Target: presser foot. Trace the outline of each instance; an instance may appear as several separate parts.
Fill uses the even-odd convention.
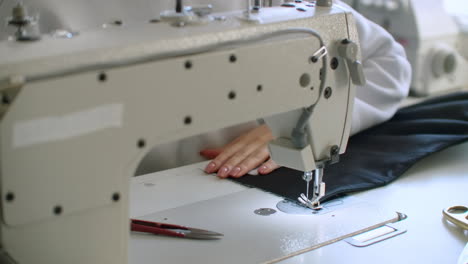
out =
[[[315,169],[313,173],[310,171],[305,171],[302,178],[307,182],[306,189],[306,195],[302,193],[298,198],[299,202],[309,208],[315,210],[319,210],[323,208],[320,204],[320,200],[325,194],[325,184],[322,180],[323,176],[323,167],[318,167],[320,168]],[[312,199],[309,199],[309,184],[313,178],[313,194]]]
[[[323,208],[320,203],[319,198],[317,198],[313,200],[308,199],[306,195],[302,193],[301,194],[299,198],[298,196],[298,201],[302,204],[311,209],[316,210],[320,210]]]

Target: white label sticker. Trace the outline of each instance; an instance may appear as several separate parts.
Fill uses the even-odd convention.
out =
[[[73,138],[105,129],[115,127],[121,127],[123,118],[123,104],[109,104],[90,109],[59,116],[54,116],[31,120],[18,122],[13,126],[13,148],[26,147],[32,145],[46,143]]]

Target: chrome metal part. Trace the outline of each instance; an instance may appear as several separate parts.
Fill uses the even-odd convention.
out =
[[[345,196],[343,197],[337,198],[330,201],[325,202],[320,206],[324,207],[320,210],[315,210],[308,207],[302,205],[302,203],[298,203],[294,201],[287,199],[278,202],[276,206],[278,210],[282,212],[287,214],[310,215],[322,215],[331,213],[345,209],[363,205],[366,202],[352,196]]]
[[[36,18],[29,16],[26,7],[22,3],[18,3],[17,5],[13,7],[12,12],[12,17],[8,21],[8,25],[13,26],[17,28],[15,35],[17,41],[35,41],[40,39],[40,35],[38,26]]]
[[[406,233],[407,229],[398,228],[389,224],[384,225],[363,233],[359,234],[355,236],[344,239],[344,241],[353,246],[358,247],[365,247],[388,239],[402,234]]]
[[[464,229],[468,230],[468,207],[464,206],[452,206],[443,210],[443,214],[444,218],[454,224],[463,229]]]
[[[313,192],[312,203],[315,205],[320,206],[320,202],[319,201],[325,194],[325,183],[322,181],[323,177],[323,168],[317,168],[314,172],[314,181]]]
[[[323,210],[318,211],[302,205],[303,203],[300,204],[296,202],[288,200],[283,200],[279,202],[278,202],[276,206],[281,212],[288,214],[306,215],[317,214],[320,212],[321,215],[323,212]]]
[[[306,196],[308,200],[309,194],[309,184],[313,177],[313,172],[311,171],[308,171],[304,172],[302,179],[305,180],[307,184],[306,191]]]
[[[311,201],[312,200],[309,200],[302,192],[298,198],[298,201],[302,204],[309,208],[314,209],[315,209]]]
[[[324,46],[320,47],[313,55],[312,54],[311,61],[315,63],[315,62],[319,61],[322,57],[328,54],[327,48]]]
[[[323,177],[323,168],[318,168],[314,170],[313,185],[313,194],[312,199],[309,199],[308,195],[309,189],[309,181],[305,180],[307,181],[307,195],[301,194],[298,198],[299,202],[308,207],[315,210],[319,210],[323,208],[320,204],[320,200],[325,194],[325,183],[322,181]],[[305,179],[309,177],[305,175],[308,172],[306,172],[303,177]]]
[[[193,228],[189,228],[189,230],[179,230],[178,232],[183,233],[185,238],[201,239],[208,240],[214,240],[221,239],[224,235],[221,233],[214,232],[201,229]]]

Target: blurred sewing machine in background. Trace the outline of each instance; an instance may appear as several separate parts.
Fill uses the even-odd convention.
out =
[[[405,48],[409,60],[413,69],[413,78],[411,88],[411,94],[419,96],[423,96],[468,87],[468,37],[468,3],[462,0],[352,0],[347,2],[366,17],[387,29]]]
[[[321,171],[325,165],[336,162],[339,154],[345,151],[350,129],[354,94],[353,83],[362,85],[364,81],[359,62],[358,38],[352,16],[329,1],[296,3],[293,9],[287,6],[266,8],[250,3],[247,7],[224,13],[212,13],[211,6],[187,7],[177,1],[176,8],[156,14],[150,10],[128,20],[116,19],[110,23],[106,17],[99,25],[81,28],[65,22],[51,31],[42,29],[40,20],[55,20],[57,26],[69,14],[53,12],[52,6],[41,9],[30,2],[37,12],[44,10],[39,16],[28,11],[28,5],[10,4],[11,10],[7,20],[9,29],[0,44],[1,140],[1,235],[2,263],[127,263],[129,230],[128,197],[129,179],[141,159],[152,146],[251,120],[264,118],[278,139],[271,144],[271,154],[279,164],[309,172],[317,169],[321,175],[314,188],[316,195],[323,194]],[[118,7],[109,4],[107,15]],[[297,127],[298,141],[290,134]],[[80,9],[74,9],[72,13],[79,17]],[[93,22],[102,17],[95,14]]]

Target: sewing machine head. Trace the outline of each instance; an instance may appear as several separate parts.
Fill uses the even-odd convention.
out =
[[[41,35],[35,38],[21,31],[11,40],[0,42],[0,91],[2,95],[1,121],[1,244],[4,255],[19,263],[127,263],[128,219],[128,191],[129,179],[141,159],[152,146],[247,121],[264,118],[278,139],[271,144],[271,155],[279,164],[307,171],[323,168],[345,150],[349,134],[354,93],[352,81],[362,85],[363,77],[358,65],[357,34],[351,15],[337,5],[329,6],[329,0],[315,3],[301,2],[278,7],[241,10],[211,15],[208,9],[198,10],[181,7],[163,14],[160,19],[130,24],[83,30],[69,39],[54,35]],[[205,101],[208,94],[212,98],[209,104]]]

